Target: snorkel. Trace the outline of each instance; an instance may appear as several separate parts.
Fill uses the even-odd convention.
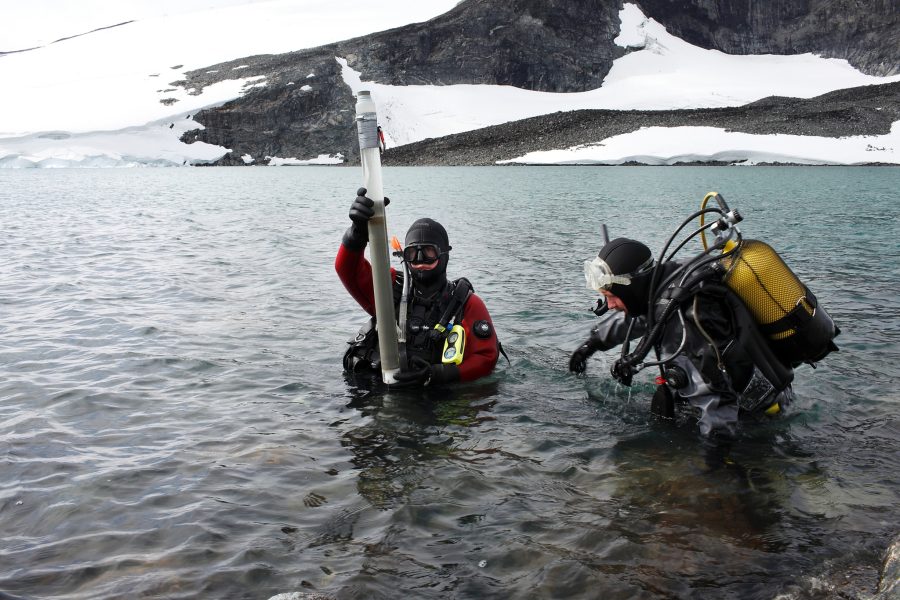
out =
[[[392,236],[391,242],[391,246],[393,250],[393,255],[400,258],[403,271],[403,284],[398,317],[398,351],[401,364],[407,364],[406,353],[407,309],[410,286],[410,274],[408,265],[403,256],[403,248],[400,242],[396,236]]]

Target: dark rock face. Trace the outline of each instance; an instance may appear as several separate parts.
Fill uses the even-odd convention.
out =
[[[490,84],[509,85],[525,89],[555,92],[583,91],[599,87],[612,65],[612,61],[624,52],[612,42],[618,34],[620,3],[600,0],[470,0],[426,24],[413,25],[343,43],[338,46],[352,56],[349,65],[373,81],[397,85],[432,84]]]
[[[367,80],[396,85],[498,84],[549,92],[578,92],[600,87],[614,60],[625,52],[613,42],[619,31],[621,0],[465,0],[447,13],[432,20],[308,50],[284,54],[249,57],[190,72],[187,80],[172,84],[195,89],[236,77],[264,76],[266,84],[223,106],[202,111],[193,117],[206,128],[184,134],[184,142],[203,141],[232,149],[218,164],[244,164],[240,157],[248,153],[259,163],[267,156],[313,158],[319,155],[340,153],[349,164],[358,163],[354,108],[355,100],[342,78],[336,57],[342,57]],[[900,18],[896,0],[638,0],[645,13],[693,44],[737,54],[811,52],[847,59],[858,68],[874,74],[900,73]],[[654,123],[651,116],[683,111],[617,113],[622,123],[664,124],[673,118]],[[680,120],[695,122],[692,116]]]
[[[733,54],[797,54],[811,52],[825,57],[845,59],[858,69],[866,73],[883,76],[900,73],[900,4],[895,0],[636,0],[644,12],[665,26],[669,32],[694,45]]]
[[[231,152],[217,164],[224,165],[243,165],[242,155],[249,154],[257,162],[264,162],[267,157],[293,157],[314,158],[321,154],[342,154],[346,160],[358,161],[354,107],[355,99],[340,76],[340,65],[331,57],[292,55],[277,57],[257,57],[219,66],[218,72],[231,73],[236,66],[252,63],[254,67],[242,71],[242,76],[267,73],[267,86],[253,89],[240,98],[214,109],[202,111],[194,117],[206,128],[185,133],[181,140],[187,143],[201,141],[230,148]],[[214,81],[198,75],[193,84],[207,85]]]

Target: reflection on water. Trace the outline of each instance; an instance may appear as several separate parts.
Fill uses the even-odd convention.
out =
[[[361,393],[348,404],[367,418],[363,426],[344,432],[340,442],[353,454],[351,461],[358,470],[357,487],[360,494],[376,508],[390,509],[408,502],[412,493],[421,487],[433,464],[443,461],[459,461],[477,464],[482,458],[500,450],[493,448],[466,448],[465,430],[493,420],[489,413],[496,400],[498,389],[496,381],[472,383],[459,390],[450,387],[419,390],[398,390],[385,394],[382,385],[367,376],[346,376],[349,384]]]
[[[900,534],[898,283],[896,232],[897,169],[783,168],[512,168],[387,169],[391,232],[399,235],[417,218],[427,215],[446,224],[454,249],[447,275],[468,277],[487,305],[510,360],[486,380],[445,389],[395,391],[341,374],[340,357],[364,315],[339,285],[332,262],[359,179],[355,169],[218,169],[1,172],[0,372],[0,598],[268,598],[290,592],[344,599],[623,598],[859,599],[875,594],[882,558]],[[593,324],[580,263],[598,250],[601,222],[615,235],[641,237],[656,251],[677,217],[692,212],[711,188],[721,192],[744,214],[744,235],[769,241],[813,290],[842,329],[839,351],[816,369],[798,369],[795,402],[780,418],[748,424],[730,447],[707,446],[688,413],[668,423],[650,416],[651,377],[622,388],[607,375],[615,353],[597,353],[583,378],[567,373],[568,356]]]

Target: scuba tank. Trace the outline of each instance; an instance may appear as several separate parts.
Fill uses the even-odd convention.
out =
[[[833,341],[839,331],[828,313],[818,303],[816,298],[787,265],[772,247],[762,241],[745,239],[739,243],[737,252],[722,259],[721,264],[726,270],[723,281],[747,306],[776,356],[786,364],[813,363],[822,359],[837,348]]]

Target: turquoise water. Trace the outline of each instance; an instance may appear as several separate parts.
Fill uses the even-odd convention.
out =
[[[56,170],[0,171],[0,462],[0,598],[267,598],[284,592],[319,592],[341,598],[764,598],[851,597],[874,592],[883,555],[900,534],[898,405],[900,401],[900,272],[896,207],[900,170],[892,168],[506,168],[393,168],[385,171],[391,233],[401,236],[416,217],[430,216],[446,224],[454,248],[448,274],[468,277],[488,306],[511,363],[481,382],[417,393],[368,389],[344,378],[339,364],[346,342],[365,318],[334,276],[333,261],[359,179],[357,168]],[[744,214],[743,233],[771,243],[816,294],[841,328],[840,353],[797,373],[795,406],[779,420],[748,425],[727,466],[712,462],[687,415],[672,425],[649,416],[650,373],[629,390],[609,381],[611,353],[593,358],[583,379],[566,373],[567,358],[593,324],[581,266],[600,246],[600,229],[645,240],[655,250],[711,189],[721,193]]]

